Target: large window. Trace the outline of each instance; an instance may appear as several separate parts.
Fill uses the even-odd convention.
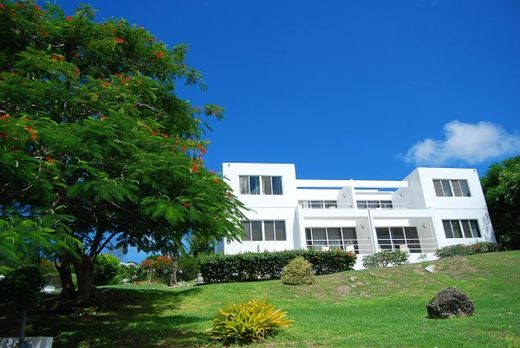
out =
[[[358,200],[356,201],[357,205],[357,208],[360,209],[368,209],[366,208],[373,209],[392,209],[393,207],[392,201],[388,200]]]
[[[421,253],[421,247],[417,229],[416,227],[377,227],[376,231],[379,247],[383,250],[400,250],[400,245],[406,245],[411,253]]]
[[[265,221],[242,221],[242,225],[244,230],[244,236],[241,241],[285,241],[286,239],[285,221],[281,220],[267,220]]]
[[[434,179],[433,181],[435,192],[438,197],[467,197],[471,196],[467,180],[449,179]]]
[[[348,245],[354,246],[355,251],[357,254],[359,249],[357,239],[355,228],[345,228],[335,227],[319,228],[306,228],[306,243],[308,248],[311,247],[319,250],[325,247],[345,250]]]
[[[445,232],[446,238],[480,238],[481,234],[479,229],[477,220],[443,220],[443,224]]]
[[[313,209],[324,209],[337,208],[338,206],[337,201],[331,200],[308,200],[304,201],[299,201],[300,206],[304,208]]]
[[[262,194],[267,195],[282,195],[282,180],[281,176],[239,176],[240,194],[258,195]]]

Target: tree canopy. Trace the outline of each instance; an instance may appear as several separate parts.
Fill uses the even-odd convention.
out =
[[[520,156],[516,156],[505,160],[499,163],[492,164],[485,175],[481,180],[487,204],[498,241],[508,248],[516,249],[520,249]]]
[[[44,9],[31,1],[10,1],[0,0],[0,142],[0,223],[15,226],[14,221],[53,221],[36,235],[57,236],[53,245],[63,249],[67,244],[62,235],[74,237],[83,244],[72,261],[90,264],[106,245],[115,241],[120,245],[133,245],[145,250],[169,250],[187,231],[204,238],[236,238],[240,233],[241,205],[220,175],[206,169],[203,158],[207,147],[205,117],[222,118],[222,109],[215,105],[195,106],[175,95],[176,83],[204,86],[200,73],[185,63],[187,45],[179,45],[170,49],[143,28],[133,25],[122,19],[111,19],[97,23],[93,11],[86,6],[67,17],[57,6],[47,4]]]

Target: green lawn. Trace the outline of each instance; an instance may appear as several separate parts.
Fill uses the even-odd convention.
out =
[[[111,286],[112,300],[109,307],[77,310],[74,314],[45,316],[33,314],[28,335],[54,335],[56,347],[154,347],[186,347],[211,345],[205,332],[211,325],[211,319],[219,308],[226,304],[254,298],[266,298],[287,312],[294,324],[291,328],[282,330],[274,337],[268,339],[264,346],[313,347],[347,347],[366,346],[413,347],[506,346],[520,347],[520,252],[503,252],[464,257],[435,262],[438,273],[431,274],[424,271],[425,264],[408,265],[394,268],[346,272],[318,277],[315,286],[288,287],[277,281],[219,284],[171,289],[160,286]],[[427,319],[425,305],[432,296],[447,286],[456,286],[467,294],[475,303],[476,313],[473,317],[438,320]],[[4,317],[0,322],[0,327],[15,329]]]

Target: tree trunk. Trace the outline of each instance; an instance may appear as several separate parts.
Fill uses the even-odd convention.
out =
[[[25,340],[26,325],[27,309],[24,307],[22,311],[22,318],[20,331],[19,338],[19,346],[20,348],[24,348],[26,347]]]
[[[177,275],[176,275],[178,267],[176,258],[174,258],[173,261],[171,271],[172,271],[170,277],[170,282],[169,286],[173,286],[177,285]]]
[[[70,261],[71,255],[65,252],[61,257],[61,262],[55,265],[60,277],[62,288],[60,295],[60,300],[64,301],[66,300],[70,300],[75,291],[75,289],[72,278],[71,265]]]
[[[79,259],[75,258],[72,262],[73,262],[77,277],[77,282],[78,290],[81,302],[85,303],[90,301],[92,293],[93,285],[93,269],[94,263],[88,255],[81,255]]]

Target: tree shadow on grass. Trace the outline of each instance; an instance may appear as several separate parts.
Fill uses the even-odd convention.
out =
[[[54,336],[54,347],[106,347],[110,346],[123,347],[193,347],[208,344],[208,339],[205,333],[206,325],[200,325],[212,318],[203,314],[195,316],[184,315],[177,311],[184,298],[195,295],[202,290],[194,287],[185,289],[119,289],[113,288],[108,290],[108,299],[104,304],[93,307],[79,308],[72,313],[36,313],[31,315],[28,336]],[[10,335],[16,335],[17,327],[9,325],[9,331]],[[0,325],[5,324],[0,321]]]

